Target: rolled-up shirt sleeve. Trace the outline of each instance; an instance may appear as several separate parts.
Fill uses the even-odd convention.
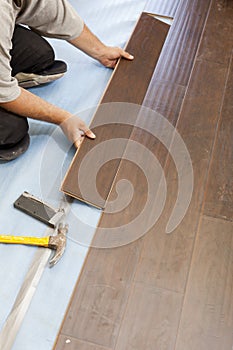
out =
[[[20,94],[20,89],[17,80],[11,76],[11,72],[10,59],[11,61],[10,51],[12,47],[11,37],[12,37],[14,29],[14,20],[11,12],[9,8],[7,8],[7,1],[6,6],[5,16],[2,17],[3,22],[1,26],[0,35],[0,102],[8,102],[16,99]]]
[[[67,40],[71,40],[79,36],[83,30],[84,24],[83,20],[72,6],[67,0],[38,0],[38,6],[35,5],[35,1],[33,1],[34,5],[34,15],[30,18],[26,18],[28,14],[28,11],[32,10],[30,4],[28,6],[28,10],[26,10],[24,15],[18,17],[17,22],[26,24],[33,30],[44,36]]]
[[[12,38],[16,22],[17,23],[27,25],[33,30],[44,36],[67,40],[71,40],[79,36],[83,30],[84,24],[83,20],[69,2],[68,0],[21,0],[18,7],[14,1],[1,1],[0,4],[1,21],[0,40],[0,102],[7,102],[15,100],[19,96],[21,91],[17,81],[12,75],[12,72],[10,64],[11,58],[10,53],[12,46]]]

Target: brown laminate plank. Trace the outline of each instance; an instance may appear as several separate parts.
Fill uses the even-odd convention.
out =
[[[188,282],[181,320],[175,350],[210,350],[232,350],[233,342],[233,237],[233,223],[217,219],[207,217],[203,217],[201,222],[195,247],[193,257],[190,274]]]
[[[153,82],[148,90],[146,97],[145,103],[145,107],[147,107],[157,112],[161,115],[167,119],[174,125],[175,125],[179,116],[180,111],[187,87],[178,84],[154,79]],[[151,88],[154,92],[152,94]]]
[[[212,163],[210,168],[204,207],[204,213],[207,215],[233,221],[233,117],[232,119],[233,111],[233,61],[231,65],[228,78],[223,105],[221,112],[221,117],[216,139],[213,155]]]
[[[152,75],[157,62],[170,26],[155,19],[150,15],[143,13],[140,18],[126,49],[136,57],[132,62],[121,59],[116,69],[105,92],[100,104],[102,105],[113,102],[122,102],[133,103],[138,105],[142,104],[145,95]],[[125,148],[122,143],[118,150],[118,158],[111,161],[111,164],[106,165],[100,176],[97,179],[97,191],[101,194],[98,196],[95,192],[90,190],[92,182],[92,178],[88,180],[87,174],[91,172],[91,168],[84,175],[85,191],[81,191],[80,184],[83,178],[78,178],[81,163],[85,156],[98,145],[107,140],[122,138],[128,139],[132,131],[133,125],[122,125],[116,124],[120,117],[118,113],[122,115],[125,111],[114,113],[110,106],[106,106],[107,110],[104,112],[100,105],[90,126],[97,136],[95,140],[84,139],[82,146],[75,156],[62,185],[62,191],[74,197],[85,201],[101,208],[105,207],[106,200],[112,185],[113,180],[117,171],[121,157]],[[98,161],[101,163],[109,150],[107,146],[98,155]],[[106,120],[103,126],[103,113],[106,118],[110,114],[115,123],[107,123]]]
[[[199,49],[198,54],[198,58],[201,59],[215,62],[217,63],[228,64],[230,60],[232,52],[233,42],[233,1],[223,1],[213,0],[208,19],[206,26]]]
[[[104,347],[99,346],[95,344],[90,343],[81,341],[75,338],[69,337],[62,335],[61,334],[57,340],[56,347],[57,350],[112,350],[112,349]]]
[[[159,81],[164,81],[180,85],[187,86],[188,82],[194,62],[200,40],[205,23],[209,8],[210,0],[205,1],[201,0],[190,1],[184,0],[180,0],[175,16],[162,52],[154,73],[146,96],[143,105],[152,108],[151,101],[152,100],[151,96],[155,96],[153,90],[154,82]]]
[[[202,35],[209,9],[210,1],[181,1],[175,6],[177,6],[173,23],[170,30],[162,52],[149,86],[147,93],[143,102],[143,106],[147,107],[156,111],[166,118],[174,125],[176,125],[179,114],[187,88],[189,79],[194,63],[199,43]],[[158,158],[163,164],[164,162],[159,155],[161,151],[161,144],[157,142],[157,151]],[[157,2],[153,5],[156,7]],[[169,4],[164,5],[169,7]],[[170,6],[174,6],[172,5],[170,1]]]
[[[174,349],[177,330],[179,325],[180,309],[182,305],[183,297],[182,295],[169,291],[159,289],[154,287],[141,285],[140,283],[136,283],[133,287],[129,303],[123,320],[115,350],[168,349]]]
[[[112,249],[96,249],[92,248],[85,264],[85,268],[78,283],[78,287],[75,291],[65,320],[61,330],[61,334],[75,338],[109,348],[114,348],[119,329],[120,324],[127,301],[127,297],[129,293],[132,280],[139,257],[139,245],[133,244],[127,247]]]

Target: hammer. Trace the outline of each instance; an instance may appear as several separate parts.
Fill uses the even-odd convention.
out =
[[[68,231],[68,225],[63,225],[65,224],[60,223],[57,230],[57,235],[53,236],[44,237],[40,238],[36,237],[28,237],[16,236],[4,235],[0,235],[0,243],[15,244],[20,244],[38,246],[49,248],[55,250],[55,252],[54,256],[50,259],[49,264],[50,267],[54,266],[60,259],[62,256],[65,250],[66,244],[66,235]]]

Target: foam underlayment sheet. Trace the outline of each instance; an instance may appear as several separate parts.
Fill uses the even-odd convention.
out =
[[[21,158],[11,162],[0,164],[0,204],[1,234],[8,234],[40,236],[45,235],[47,227],[42,223],[13,208],[13,203],[25,190],[49,203],[57,208],[63,195],[59,190],[62,179],[74,154],[74,150],[65,138],[59,128],[49,124],[30,121],[31,144],[29,149]],[[100,211],[77,201],[73,201],[70,206],[70,212],[67,219],[69,226],[69,232],[66,252],[61,261],[52,269],[46,267],[37,286],[29,308],[25,316],[13,346],[12,350],[48,350],[52,348],[73,290],[88,251],[88,245],[95,231],[100,215]],[[57,58],[65,60],[68,64],[69,69],[67,73],[62,79],[46,86],[32,89],[32,92],[59,106],[79,115],[89,124],[91,113],[85,111],[98,103],[101,96],[111,75],[111,71],[103,67],[99,63],[88,57],[64,41],[51,40],[56,52]],[[146,0],[130,0],[126,1],[118,0],[73,0],[71,2],[81,15],[92,30],[107,44],[124,47],[140,14],[146,5]],[[38,248],[24,246],[0,245],[0,329],[2,329],[11,310]]]

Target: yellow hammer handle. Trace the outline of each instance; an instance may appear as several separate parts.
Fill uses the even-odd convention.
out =
[[[49,237],[41,237],[43,238],[31,237],[14,236],[6,235],[0,235],[0,243],[17,244],[33,245],[37,246],[48,247],[49,239]]]

